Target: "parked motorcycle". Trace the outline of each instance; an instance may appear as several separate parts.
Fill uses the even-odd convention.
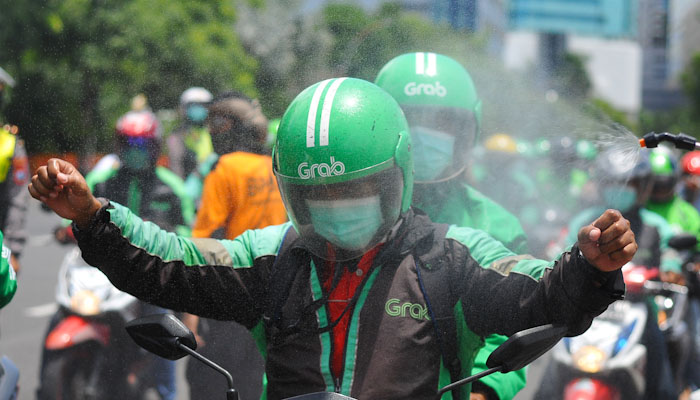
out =
[[[194,335],[182,322],[172,315],[168,314],[160,314],[143,317],[128,323],[126,329],[131,338],[140,346],[147,350],[164,358],[175,360],[190,355],[225,376],[229,387],[226,393],[227,400],[238,400],[239,396],[233,385],[233,381],[230,373],[195,351],[197,346]],[[488,370],[453,383],[444,387],[437,392],[435,398],[439,400],[443,394],[458,387],[482,378],[495,372],[500,372],[504,373],[523,368],[549,350],[565,335],[567,328],[563,326],[544,325],[516,333],[492,352],[486,363]],[[328,392],[317,392],[293,397],[286,400],[355,400],[350,397],[336,393]]]
[[[136,298],[115,288],[103,273],[83,261],[79,250],[76,246],[65,256],[59,272],[56,299],[59,307],[50,324],[44,343],[40,376],[40,387],[37,392],[38,400],[59,399],[133,399],[158,398],[150,378],[153,356],[133,344],[123,330],[126,322],[138,316],[141,304]]]

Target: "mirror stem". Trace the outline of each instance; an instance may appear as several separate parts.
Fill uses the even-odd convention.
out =
[[[227,382],[229,388],[227,392],[227,400],[238,400],[239,398],[238,394],[233,386],[233,381],[232,377],[229,372],[217,364],[210,360],[183,344],[178,342],[177,344],[180,349],[188,353],[188,354],[214,369],[226,377]]]
[[[486,370],[482,372],[457,381],[447,385],[438,391],[436,399],[440,399],[443,394],[455,388],[466,384],[480,379],[483,377],[499,371],[504,367],[498,366]]]

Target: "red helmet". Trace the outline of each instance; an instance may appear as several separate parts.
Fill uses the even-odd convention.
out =
[[[139,137],[149,139],[159,139],[161,135],[160,123],[154,114],[149,111],[130,111],[118,119],[116,126],[116,131],[118,135],[134,138]]]
[[[681,159],[681,166],[684,172],[690,174],[696,175],[700,175],[700,151],[692,151],[685,154]]]

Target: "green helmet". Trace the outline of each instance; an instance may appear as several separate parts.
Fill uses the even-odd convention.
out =
[[[651,176],[652,186],[650,200],[654,202],[662,203],[670,201],[675,197],[676,189],[680,176],[679,160],[673,150],[665,146],[661,146],[652,149],[649,155],[649,160],[651,167]]]
[[[292,102],[281,119],[273,155],[273,167],[289,217],[307,248],[313,253],[326,259],[341,260],[356,258],[381,241],[397,221],[401,213],[407,211],[411,202],[413,180],[412,173],[413,166],[407,124],[400,107],[387,93],[370,82],[351,78],[336,78],[320,82],[304,90]]]
[[[374,82],[391,94],[401,106],[408,121],[414,145],[414,158],[416,165],[416,182],[422,183],[443,181],[458,176],[465,168],[469,151],[475,144],[481,125],[481,103],[470,75],[458,62],[451,58],[441,54],[418,52],[401,55],[389,61],[380,71]]]

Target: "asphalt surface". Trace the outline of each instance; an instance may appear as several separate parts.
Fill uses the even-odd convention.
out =
[[[0,353],[9,357],[20,369],[20,393],[19,400],[27,400],[34,399],[34,394],[38,384],[38,373],[42,343],[49,320],[55,311],[55,291],[57,276],[61,261],[70,247],[57,244],[53,238],[52,231],[60,222],[58,216],[42,211],[37,201],[31,200],[29,207],[27,226],[29,239],[21,261],[21,268],[18,290],[12,302],[0,312]],[[541,369],[540,362],[531,367],[528,376],[528,386],[517,396],[515,400],[531,400],[534,389],[541,379]],[[177,400],[188,400],[187,387],[184,378],[184,360],[178,362],[178,393]]]

